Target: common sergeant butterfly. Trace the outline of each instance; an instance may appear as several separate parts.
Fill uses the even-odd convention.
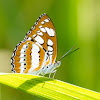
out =
[[[49,78],[52,72],[53,73],[55,74],[56,70],[55,69],[60,66],[61,62],[59,61],[55,62],[57,55],[57,43],[56,32],[53,24],[51,20],[48,16],[47,14],[42,14],[37,20],[37,21],[34,26],[32,26],[30,30],[27,33],[23,41],[20,42],[16,47],[11,58],[12,71],[15,73],[28,73],[38,75],[40,74],[41,75],[49,74]]]

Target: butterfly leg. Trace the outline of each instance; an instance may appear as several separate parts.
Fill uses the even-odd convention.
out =
[[[53,78],[54,80],[55,75],[57,70],[52,71],[49,75],[49,78],[52,78],[50,77],[52,72],[53,74],[54,72]]]
[[[52,72],[49,74],[49,78],[52,78],[50,77]]]
[[[42,69],[36,74],[39,75],[40,74],[43,69]]]
[[[54,73],[53,78],[54,80],[55,75],[57,70],[55,70],[51,73]]]

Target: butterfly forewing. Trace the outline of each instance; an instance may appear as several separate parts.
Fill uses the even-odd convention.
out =
[[[56,32],[53,24],[51,20],[48,16],[49,15],[44,14],[42,15],[41,15],[35,24],[30,30],[27,34],[26,37],[28,39],[33,40],[33,41],[38,43],[42,46],[44,50],[48,52],[48,55],[52,55],[52,65],[54,63],[57,55],[57,45]]]
[[[32,73],[37,74],[40,70],[41,69],[46,66],[50,64],[54,64],[55,61],[57,56],[57,45],[56,32],[53,24],[49,17],[45,14],[42,14],[39,18],[35,24],[30,30],[26,35],[24,40],[17,45],[14,51],[13,55],[11,59],[12,59],[11,66],[12,64],[12,70],[13,72],[22,73]]]

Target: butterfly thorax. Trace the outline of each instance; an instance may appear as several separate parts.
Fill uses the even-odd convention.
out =
[[[43,75],[51,73],[53,73],[57,67],[58,68],[61,64],[61,63],[62,62],[58,61],[53,64],[46,66],[44,66],[41,70],[40,74]]]

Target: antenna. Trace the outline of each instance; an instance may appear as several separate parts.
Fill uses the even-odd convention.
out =
[[[75,48],[75,46],[73,47],[58,60],[61,61],[61,59],[63,59],[66,56],[74,52],[80,48],[75,49],[74,51],[72,51]],[[72,51],[72,52],[69,51]],[[69,53],[70,52],[70,53]]]

